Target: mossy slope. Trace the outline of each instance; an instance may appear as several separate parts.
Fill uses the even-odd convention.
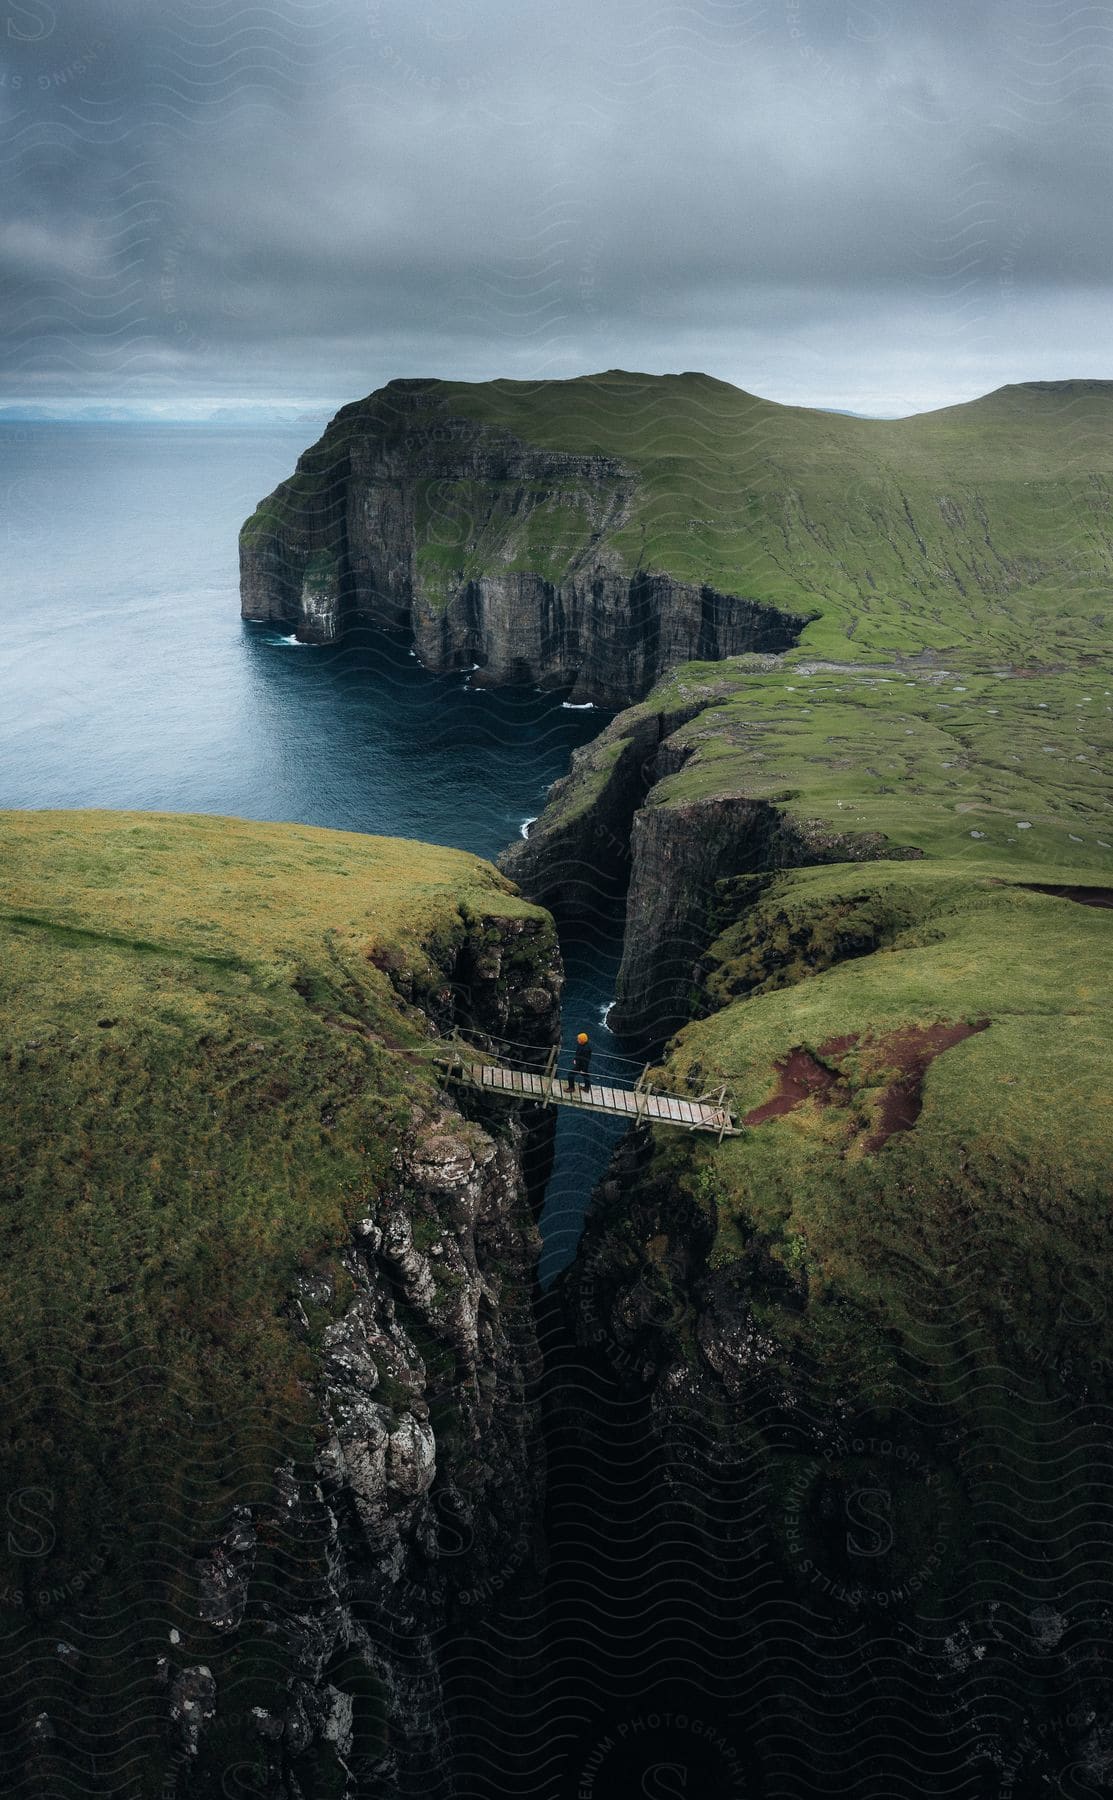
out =
[[[414,843],[288,826],[176,815],[44,812],[0,815],[0,1011],[4,1076],[0,1137],[7,1273],[0,1300],[5,1419],[3,1483],[10,1516],[1,1593],[10,1652],[25,1670],[25,1685],[8,1696],[1,1752],[13,1777],[34,1764],[27,1734],[35,1707],[62,1711],[99,1756],[98,1769],[128,1770],[128,1793],[158,1792],[166,1776],[156,1658],[211,1665],[228,1715],[227,1656],[240,1717],[254,1699],[271,1706],[289,1674],[280,1637],[228,1650],[219,1632],[198,1622],[194,1559],[220,1536],[233,1505],[251,1505],[261,1529],[257,1583],[295,1609],[314,1605],[313,1551],[291,1566],[273,1484],[277,1464],[305,1465],[318,1440],[319,1333],[343,1311],[352,1287],[337,1260],[355,1218],[374,1213],[395,1153],[436,1084],[426,1013],[398,998],[400,986],[440,1017],[451,1016],[451,974],[461,948],[506,922],[530,927],[551,956],[551,928],[478,858]],[[291,1329],[290,1296],[301,1274],[311,1281],[308,1334]],[[41,1765],[46,1783],[93,1779],[81,1759]],[[72,1661],[58,1660],[57,1642],[78,1646]]]

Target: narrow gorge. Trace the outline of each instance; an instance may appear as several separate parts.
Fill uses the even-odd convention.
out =
[[[775,409],[704,377],[644,378],[614,372],[586,383],[396,384],[347,411],[243,532],[244,614],[322,637],[366,616],[402,629],[431,668],[474,663],[478,682],[535,681],[625,709],[584,749],[501,865],[526,896],[575,929],[622,901],[626,933],[610,1027],[680,1093],[726,1087],[744,1133],[718,1147],[662,1131],[625,1137],[596,1189],[577,1256],[541,1304],[546,1452],[544,1622],[499,1620],[534,1679],[494,1757],[533,1792],[638,1794],[676,1767],[702,1793],[947,1792],[1036,1797],[1065,1768],[1099,1784],[1113,1764],[1113,1681],[1096,1647],[1112,1597],[1103,1560],[1109,1349],[1100,1274],[1109,1252],[1103,1122],[1084,1100],[1101,1082],[1106,934],[1102,908],[1056,899],[1038,877],[1050,864],[1097,901],[1108,878],[1107,805],[1093,759],[1109,728],[1087,588],[1093,504],[1086,471],[1107,463],[1107,386],[1033,384],[891,426]],[[331,561],[326,612],[298,598],[302,555]],[[1073,496],[1049,534],[1035,488],[1054,479]],[[571,1739],[557,1771],[549,1769],[554,1727]],[[1038,613],[1046,661],[1029,649]]]

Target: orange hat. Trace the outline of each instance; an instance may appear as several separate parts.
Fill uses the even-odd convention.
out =
[[[588,1042],[588,1034],[584,1032],[578,1033],[577,1042],[581,1044]]]

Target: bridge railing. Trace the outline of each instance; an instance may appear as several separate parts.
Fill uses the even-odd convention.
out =
[[[576,1046],[560,1044],[549,1047],[533,1045],[458,1026],[447,1042],[480,1056],[488,1056],[506,1067],[534,1074],[555,1074],[558,1080],[566,1082],[572,1077]],[[593,1085],[605,1085],[637,1092],[645,1082],[652,1064],[593,1046],[590,1067],[590,1078]]]
[[[542,1091],[533,1096],[536,1104],[547,1104],[566,1098],[570,1085],[581,1080],[574,1068],[575,1046],[553,1045],[549,1049],[504,1038],[488,1033],[457,1026],[446,1044],[449,1054],[444,1059],[449,1080],[455,1070],[480,1061],[541,1079]],[[613,1052],[593,1048],[588,1082],[590,1088],[623,1090],[637,1096],[633,1119],[640,1120],[651,1110],[647,1104],[652,1097],[687,1100],[694,1105],[709,1105],[722,1114],[723,1125],[719,1137],[734,1131],[731,1113],[726,1103],[726,1085],[694,1097],[650,1083],[648,1078],[653,1065]]]

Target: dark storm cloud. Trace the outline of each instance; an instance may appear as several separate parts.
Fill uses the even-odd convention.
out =
[[[694,5],[560,0],[536,10],[492,0],[284,0],[256,9],[235,0],[0,1],[5,195],[0,251],[5,289],[5,390],[10,395],[350,397],[397,373],[562,374],[616,364],[657,369],[699,366],[776,397],[890,409],[938,402],[1026,376],[1104,372],[1105,321],[1113,245],[1108,205],[1111,37],[1100,11],[1050,1],[700,0]]]

